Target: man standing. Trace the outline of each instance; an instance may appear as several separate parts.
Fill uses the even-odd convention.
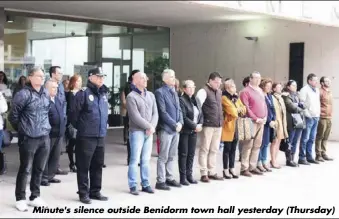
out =
[[[45,86],[48,92],[50,99],[51,103],[51,107],[49,111],[49,121],[51,126],[50,139],[50,150],[48,159],[46,163],[42,178],[41,185],[44,186],[48,186],[52,183],[58,183],[62,182],[58,179],[54,178],[58,167],[63,140],[63,136],[65,132],[66,128],[66,118],[64,114],[63,108],[63,104],[56,95],[57,95],[58,85],[55,81],[50,80],[46,82]]]
[[[320,93],[318,87],[317,89],[318,80],[317,76],[312,73],[307,76],[307,82],[308,84],[303,87],[300,91],[300,99],[304,104],[305,109],[304,113],[306,121],[306,127],[302,132],[300,149],[299,154],[299,164],[308,165],[311,163],[315,164],[319,164],[319,162],[313,158],[312,153],[313,143],[314,145],[318,125],[320,114]]]
[[[134,80],[135,86],[127,97],[127,108],[129,115],[129,133],[131,154],[130,159],[128,173],[128,182],[131,194],[138,195],[137,184],[137,179],[136,181],[139,158],[140,160],[140,170],[142,189],[143,192],[154,193],[154,192],[150,185],[149,178],[149,164],[151,157],[153,142],[153,134],[158,121],[158,111],[154,95],[150,92],[146,90],[147,84],[147,77],[145,73],[139,72],[134,75]]]
[[[250,76],[250,81],[247,87],[244,88],[240,93],[240,98],[242,102],[245,106],[247,111],[247,116],[252,119],[253,125],[253,130],[254,138],[246,141],[242,141],[241,162],[241,175],[245,176],[250,177],[254,174],[258,175],[262,175],[262,172],[257,168],[257,164],[261,145],[262,143],[264,124],[266,123],[267,113],[267,108],[263,91],[261,89],[259,86],[261,82],[261,76],[259,72],[253,72]]]
[[[128,78],[128,82],[126,84],[122,93],[121,94],[121,105],[123,117],[124,130],[123,131],[124,138],[124,142],[127,146],[127,165],[129,165],[130,155],[130,144],[128,135],[129,131],[129,119],[127,110],[127,106],[126,99],[128,94],[135,88],[134,81],[134,75],[139,72],[141,72],[138,70],[133,70],[129,76]]]
[[[320,94],[321,111],[320,120],[318,126],[317,134],[316,139],[316,160],[319,161],[323,162],[324,160],[329,161],[333,160],[332,158],[328,157],[327,152],[326,154],[327,148],[327,141],[331,131],[332,124],[331,119],[332,121],[333,103],[333,98],[332,93],[330,89],[331,85],[331,81],[330,79],[326,77],[322,77],[320,80],[321,85]]]
[[[60,103],[63,110],[63,114],[66,120],[67,101],[66,103],[65,91],[64,86],[62,82],[62,78],[63,74],[60,66],[53,66],[49,68],[50,79],[58,84],[58,88],[56,97],[57,97]],[[66,171],[64,171],[60,169],[59,160],[58,162],[56,172],[56,174],[61,175],[66,175],[69,173]],[[64,133],[60,138],[61,146],[59,147],[62,147],[62,145],[64,142]]]
[[[27,211],[28,207],[26,201],[26,185],[31,168],[32,172],[30,183],[31,196],[29,198],[29,205],[34,207],[37,206],[43,206],[45,205],[44,201],[40,198],[40,185],[42,175],[49,152],[50,142],[49,134],[51,129],[48,117],[48,113],[50,108],[50,103],[48,95],[43,86],[44,82],[44,73],[40,68],[34,67],[28,73],[29,83],[21,90],[16,94],[12,102],[12,107],[8,118],[13,127],[18,133],[20,141],[19,142],[20,167],[17,175],[15,192],[16,198],[16,208],[20,211]]]
[[[179,133],[182,129],[183,121],[182,115],[180,107],[179,98],[175,89],[175,72],[170,69],[165,69],[162,74],[162,79],[164,83],[162,87],[156,90],[155,95],[159,112],[159,119],[160,151],[157,163],[157,178],[156,189],[163,190],[170,190],[169,186],[178,187],[182,187],[173,177],[173,171],[175,159],[178,149],[179,137]]]
[[[71,124],[77,129],[76,150],[77,181],[78,181],[79,196],[81,203],[90,204],[92,199],[104,201],[109,199],[100,193],[102,184],[102,170],[104,163],[104,149],[105,143],[104,139],[107,132],[108,110],[108,101],[107,96],[108,88],[103,84],[105,75],[102,73],[101,68],[95,68],[88,71],[88,82],[87,87],[79,91],[76,95],[71,107]],[[88,172],[90,177],[90,183],[88,177]]]
[[[220,89],[220,86],[222,82],[222,77],[218,72],[214,72],[209,75],[208,83],[201,89],[197,93],[196,97],[199,103],[202,107],[203,117],[204,117],[202,134],[201,137],[201,142],[199,150],[199,161],[201,176],[201,181],[206,183],[209,182],[209,179],[216,180],[223,180],[223,177],[219,176],[216,172],[217,155],[219,148],[221,137],[223,120],[222,99],[222,93]]]

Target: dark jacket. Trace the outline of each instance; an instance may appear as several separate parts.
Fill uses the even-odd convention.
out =
[[[283,92],[285,93],[282,93],[282,98],[284,99],[285,107],[286,105],[286,110],[287,128],[288,132],[292,131],[294,129],[293,122],[291,114],[300,114],[304,121],[304,125],[305,124],[305,120],[302,112],[304,107],[300,101],[297,95],[298,94],[293,95],[287,92]]]
[[[49,120],[51,127],[50,137],[55,138],[63,136],[65,132],[66,126],[66,118],[64,114],[64,110],[63,105],[57,96],[56,96],[53,103],[53,101],[51,101],[51,107],[49,111]]]
[[[18,133],[32,138],[36,138],[49,135],[51,128],[48,115],[50,108],[50,101],[46,91],[43,86],[38,93],[29,83],[15,95],[12,103],[12,107],[8,118],[10,122],[13,127]]]
[[[98,88],[90,82],[88,82],[87,87],[77,92],[75,99],[71,105],[70,113],[71,117],[70,119],[71,123],[77,130],[77,136],[84,137],[105,137],[107,132],[108,110],[108,100],[107,95],[108,89],[104,84],[102,87]]]
[[[159,121],[158,125],[160,130],[164,130],[170,134],[174,134],[176,131],[176,125],[179,121],[182,125],[183,123],[182,113],[181,111],[178,94],[172,89],[168,86],[167,85],[163,85],[163,86],[155,91],[155,95],[158,109],[159,113]]]
[[[266,123],[264,126],[263,140],[262,144],[265,145],[271,143],[274,138],[274,129],[270,127],[269,123],[276,120],[276,115],[273,101],[273,97],[271,94],[267,94],[267,98],[266,96],[265,99],[267,107],[267,118]]]
[[[207,96],[203,104],[202,105],[202,109],[204,116],[204,122],[203,126],[208,127],[222,127],[223,121],[222,99],[222,92],[220,89],[216,90],[213,90],[207,83],[206,86],[203,88],[206,92]]]
[[[201,107],[197,102],[194,95],[190,98],[187,94],[184,93],[180,98],[180,105],[182,112],[184,124],[181,132],[187,134],[189,134],[194,133],[197,126],[197,124],[203,124],[203,115]],[[198,118],[198,122],[196,123],[192,120],[194,120],[194,112],[193,107],[195,106],[198,108],[199,112]]]

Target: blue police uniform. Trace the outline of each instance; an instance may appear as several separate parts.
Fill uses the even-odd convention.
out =
[[[102,168],[104,164],[104,138],[107,132],[108,108],[108,97],[107,99],[108,88],[104,85],[99,88],[88,80],[87,87],[77,92],[74,101],[72,101],[70,108],[70,121],[77,130],[76,149],[75,155],[76,159],[77,176],[80,201],[84,203],[91,203],[90,199],[107,200],[107,197],[102,196],[100,192],[102,183]],[[100,68],[90,69],[88,76],[96,75],[100,77],[104,76],[102,73]],[[88,177],[88,171],[90,176],[90,184]]]

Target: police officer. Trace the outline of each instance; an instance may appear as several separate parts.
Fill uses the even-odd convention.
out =
[[[91,199],[103,201],[107,201],[109,197],[106,197],[101,194],[102,178],[102,170],[104,163],[104,140],[107,131],[108,109],[108,101],[107,96],[108,88],[103,83],[105,74],[102,72],[101,68],[95,68],[88,71],[88,83],[86,88],[84,88],[77,93],[71,107],[71,123],[77,130],[76,148],[75,152],[77,172],[78,192],[81,203],[91,204]],[[88,178],[88,171],[90,177]]]

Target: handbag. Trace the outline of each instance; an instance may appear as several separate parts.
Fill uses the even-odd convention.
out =
[[[252,119],[247,117],[245,118],[240,117],[240,118],[237,119],[237,128],[238,140],[243,141],[250,140],[254,138],[254,128],[253,124]]]
[[[304,127],[304,122],[302,117],[301,114],[297,113],[293,113],[292,115],[291,113],[293,125],[293,128],[298,129],[303,129]]]
[[[70,139],[76,139],[77,131],[70,123],[67,127],[67,137]]]
[[[289,150],[290,150],[290,143],[288,138],[281,140],[280,147],[279,145],[279,150],[285,152]]]

